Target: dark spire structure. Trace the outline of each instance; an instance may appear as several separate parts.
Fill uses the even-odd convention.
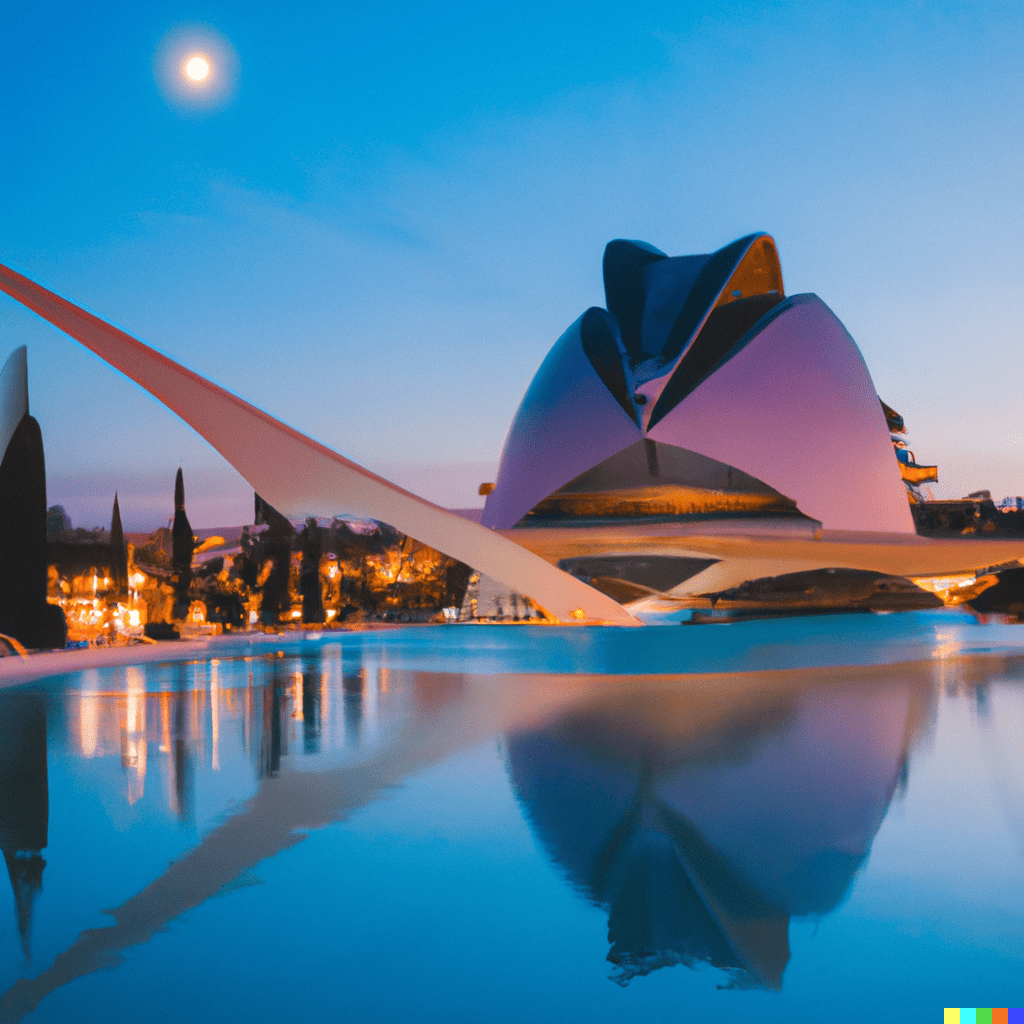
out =
[[[120,516],[118,496],[115,492],[112,514],[110,537],[111,557],[111,575],[114,586],[114,592],[118,600],[126,600],[128,596],[128,581],[127,550]]]
[[[173,619],[183,619],[187,616],[189,605],[189,590],[192,578],[191,566],[194,549],[194,540],[191,526],[185,511],[185,501],[182,468],[178,468],[176,477],[174,502],[175,510],[172,531],[172,568],[175,575],[175,593]]]
[[[42,887],[42,874],[46,863],[41,854],[48,841],[48,799],[47,744],[45,698],[35,694],[5,694],[0,697],[0,844],[13,890],[17,925],[24,954],[29,958],[32,909]]]
[[[14,637],[28,648],[63,647],[66,639],[66,623],[61,609],[47,603],[47,564],[45,463],[41,430],[36,420],[29,414],[26,347],[19,347],[8,359],[0,372],[0,541],[0,632]]]

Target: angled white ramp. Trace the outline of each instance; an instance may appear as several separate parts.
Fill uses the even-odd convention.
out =
[[[615,601],[559,569],[519,545],[392,484],[293,429],[130,336],[8,268],[0,265],[0,289],[75,339],[151,393],[198,432],[273,506],[289,517],[331,516],[344,512],[379,520],[523,593],[560,621],[640,625],[639,621]]]

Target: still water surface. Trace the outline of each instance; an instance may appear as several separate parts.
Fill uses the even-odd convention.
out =
[[[635,631],[561,631],[475,627],[346,636],[243,657],[93,670],[0,692],[0,838],[12,881],[0,891],[0,1019],[61,1022],[353,1020],[358,1021],[935,1021],[943,1005],[1024,1006],[1024,661],[1024,628],[1007,643],[982,627],[948,629],[935,618],[840,616],[831,620],[650,630],[644,656]],[[889,657],[868,656],[872,628],[884,639]],[[906,633],[906,645],[892,657],[894,631]]]

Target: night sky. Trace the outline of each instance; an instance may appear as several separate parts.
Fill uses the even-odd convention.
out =
[[[861,348],[880,395],[906,417],[917,461],[940,464],[936,497],[989,487],[995,497],[1024,492],[1024,429],[1021,425],[1024,187],[1024,23],[1019,3],[621,3],[489,4],[35,3],[0,0],[0,260],[371,469],[445,505],[478,505],[477,484],[493,478],[505,431],[531,376],[554,340],[589,305],[603,305],[600,254],[611,237],[643,238],[673,255],[709,251],[751,231],[768,230],[778,242],[787,292],[816,291],[841,318]],[[30,401],[46,444],[50,503],[64,503],[76,526],[106,525],[115,488],[127,529],[152,529],[171,518],[174,470],[183,468],[193,527],[251,522],[252,492],[206,443],[139,388],[5,296],[0,296],[0,361],[20,343],[29,347]],[[178,53],[209,52],[216,99],[182,98]],[[808,454],[813,457],[815,424],[807,423]]]

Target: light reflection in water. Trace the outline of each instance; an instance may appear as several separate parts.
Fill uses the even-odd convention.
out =
[[[211,735],[212,755],[211,768],[215,771],[220,771],[219,752],[220,730],[220,690],[218,681],[219,661],[215,659],[210,662],[210,685],[211,727]]]
[[[121,735],[121,765],[128,773],[127,795],[129,804],[134,803],[144,795],[147,758],[147,745],[145,715],[146,701],[144,673],[138,667],[129,667],[126,671],[126,699],[125,720]],[[211,687],[216,686],[215,681],[211,680]],[[213,732],[216,738],[216,721]]]
[[[79,700],[79,710],[80,748],[84,757],[89,758],[95,756],[97,749],[99,724],[100,702],[96,692],[98,688],[98,680],[96,671],[90,670],[83,673],[81,696]]]
[[[893,799],[906,784],[916,750],[932,731],[941,694],[970,694],[984,728],[994,729],[988,683],[1021,667],[1004,659],[923,663],[908,666],[700,676],[471,676],[388,667],[386,651],[332,648],[317,654],[89,672],[67,691],[0,693],[0,832],[24,954],[29,954],[33,908],[41,897],[49,811],[46,739],[76,754],[71,771],[119,765],[119,801],[128,822],[156,814],[195,834],[192,846],[112,911],[113,925],[73,933],[37,975],[16,980],[0,1000],[1,1019],[19,1019],[72,980],[121,963],[126,950],[147,942],[173,920],[244,880],[255,866],[298,845],[310,832],[348,818],[452,756],[502,735],[509,781],[539,845],[577,893],[606,914],[611,977],[621,985],[668,966],[711,964],[732,987],[782,990],[791,959],[790,922],[832,914],[848,898]],[[1015,755],[992,740],[993,764],[1021,840],[1019,797],[1003,767]]]

